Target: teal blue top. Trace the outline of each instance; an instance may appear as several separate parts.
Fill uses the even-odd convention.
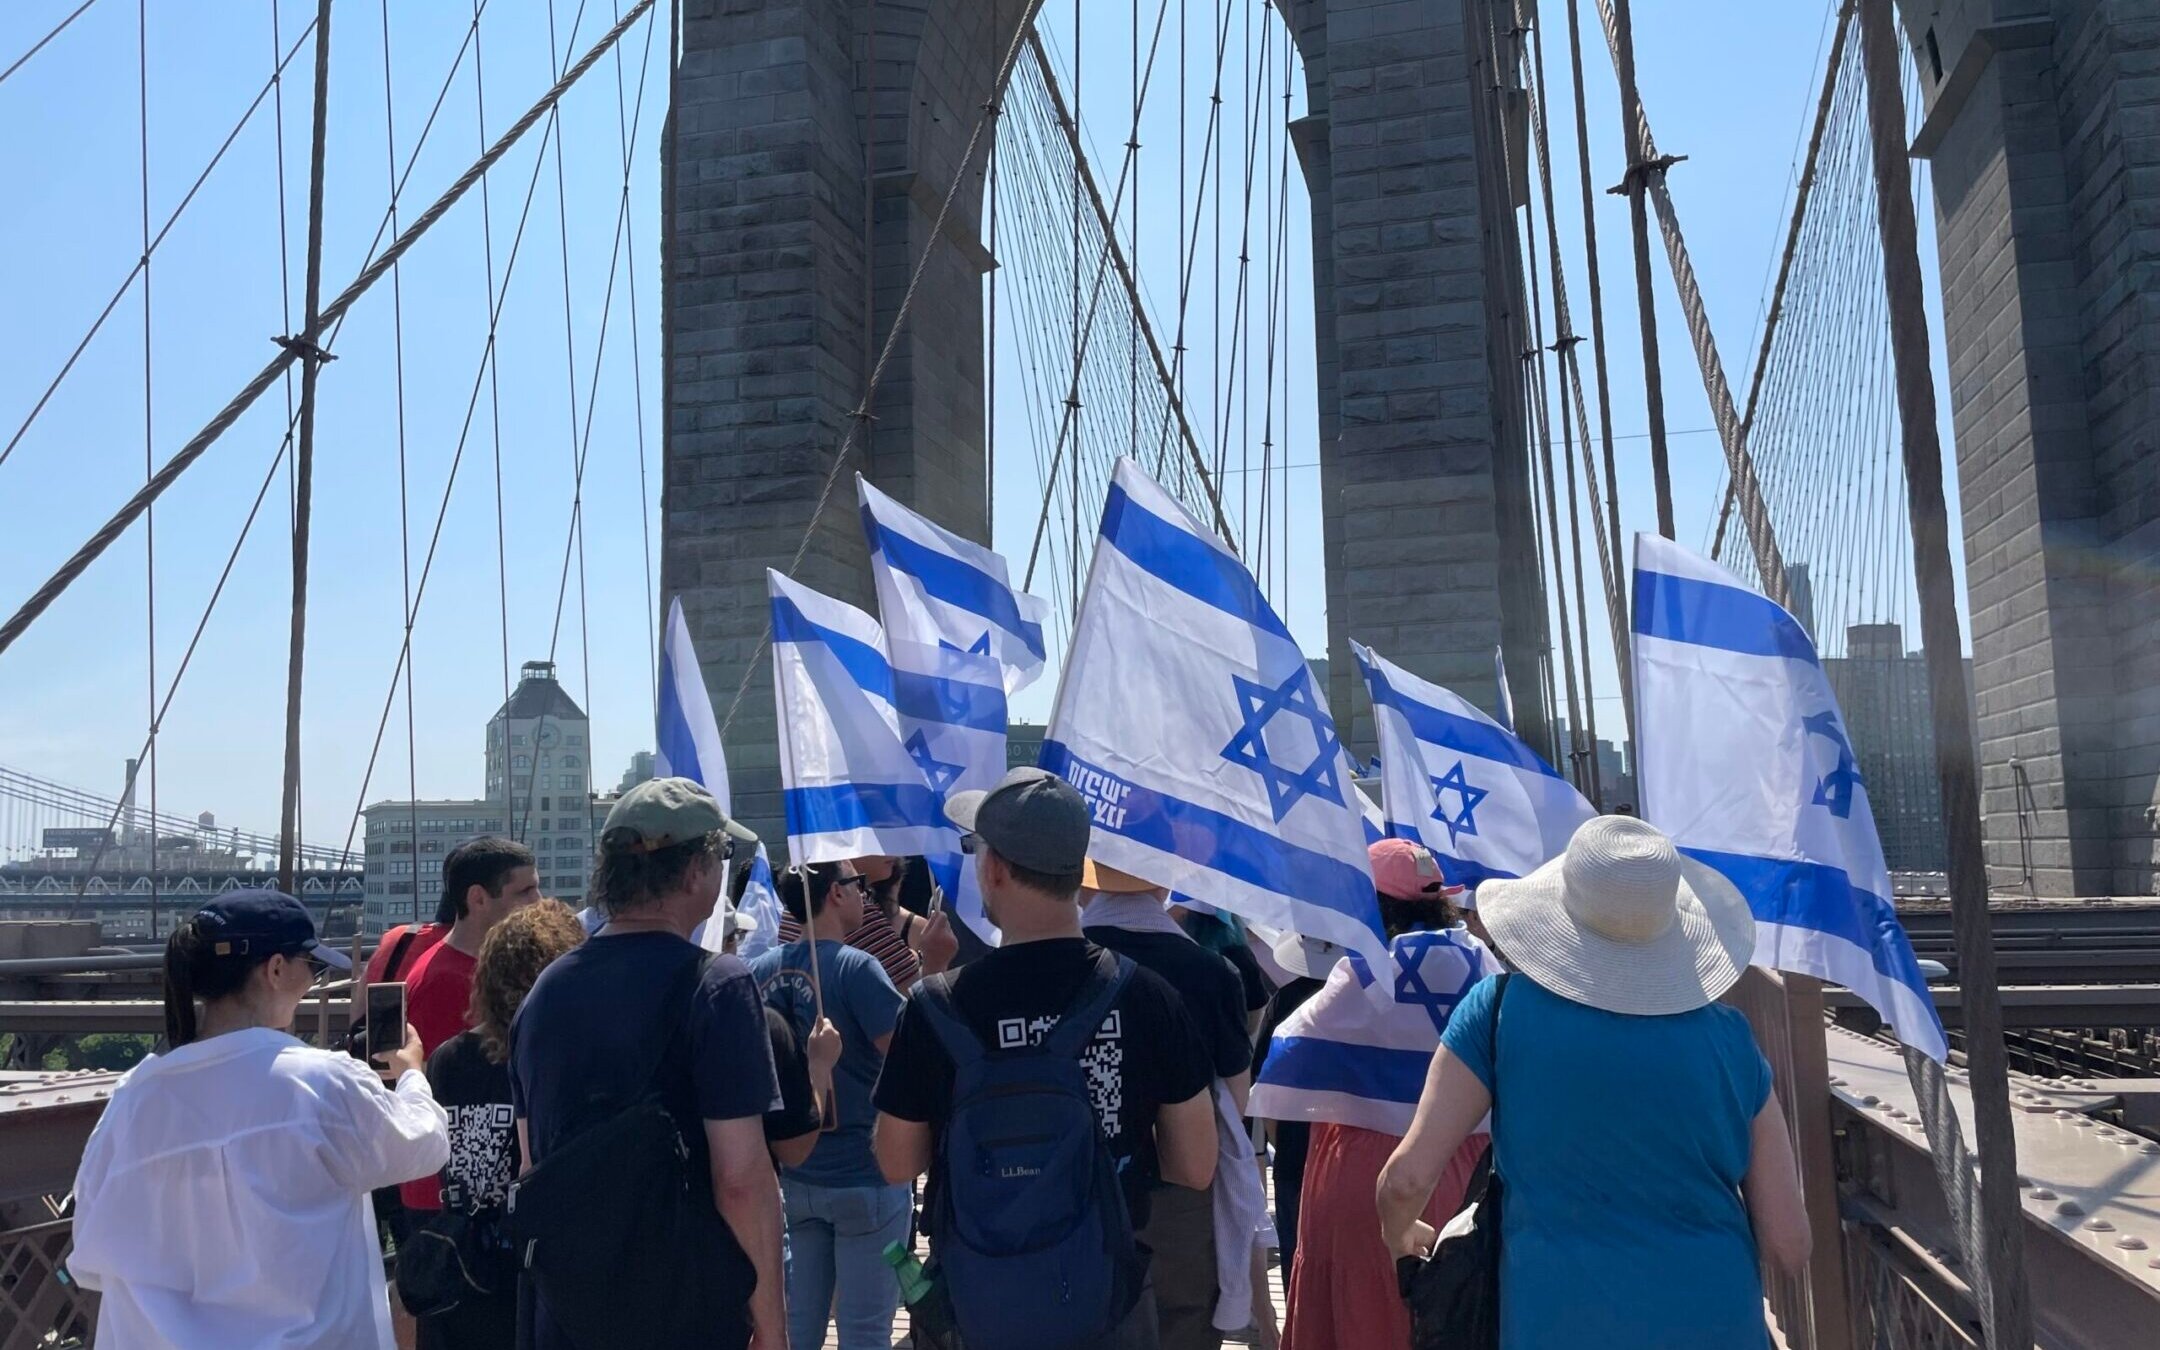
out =
[[[1718,1004],[1668,1017],[1609,1013],[1567,1000],[1516,974],[1508,980],[1497,1076],[1492,1053],[1496,980],[1488,977],[1463,998],[1442,1040],[1495,1094],[1495,1159],[1504,1183],[1500,1342],[1503,1350],[1593,1347],[1597,1350],[1758,1350],[1769,1345],[1756,1249],[1740,1187],[1750,1159],[1751,1125],[1771,1091],[1771,1072],[1740,1012]]]

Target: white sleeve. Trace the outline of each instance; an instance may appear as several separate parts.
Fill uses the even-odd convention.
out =
[[[446,1113],[434,1099],[424,1074],[416,1069],[402,1073],[394,1090],[385,1088],[375,1074],[355,1058],[325,1055],[337,1064],[324,1093],[327,1116],[324,1133],[330,1145],[326,1162],[334,1178],[354,1190],[369,1191],[427,1176],[439,1171],[450,1155]]]

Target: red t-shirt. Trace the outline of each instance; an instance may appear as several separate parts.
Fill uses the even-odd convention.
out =
[[[420,925],[397,925],[386,931],[366,964],[365,982],[370,984],[409,979],[417,969],[421,959],[448,934],[449,926],[430,922]],[[400,965],[397,972],[387,970],[392,953],[397,953]],[[403,951],[397,951],[402,941]]]
[[[459,950],[446,941],[438,941],[411,970],[407,991],[407,1018],[421,1039],[424,1055],[431,1055],[441,1045],[468,1028],[467,1016],[477,964],[475,957]],[[436,1210],[442,1208],[440,1177],[432,1175],[401,1184],[401,1199],[408,1209]]]

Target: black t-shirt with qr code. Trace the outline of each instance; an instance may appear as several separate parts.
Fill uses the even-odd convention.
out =
[[[441,1044],[427,1060],[426,1075],[435,1098],[447,1114],[451,1152],[441,1172],[445,1210],[469,1212],[501,1207],[520,1166],[508,1066],[488,1059],[478,1032],[466,1031]]]
[[[1082,1056],[1098,1120],[1124,1183],[1136,1227],[1146,1221],[1146,1197],[1158,1176],[1153,1131],[1160,1107],[1186,1101],[1209,1087],[1215,1074],[1207,1048],[1176,993],[1159,975],[1137,968]],[[1075,999],[1101,948],[1075,937],[994,949],[953,974],[953,1001],[990,1053],[1039,1043]],[[954,1066],[926,1016],[919,1011],[920,992],[911,995],[899,1018],[872,1100],[877,1109],[896,1118],[942,1126],[952,1105]]]

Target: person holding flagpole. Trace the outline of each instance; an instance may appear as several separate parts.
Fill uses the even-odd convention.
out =
[[[1601,816],[1581,826],[1563,855],[1520,879],[1486,881],[1479,910],[1515,973],[1481,982],[1456,1008],[1431,1063],[1410,1130],[1382,1168],[1376,1191],[1384,1242],[1394,1254],[1420,1257],[1431,1249],[1430,1202],[1443,1171],[1490,1111],[1495,1169],[1506,1185],[1499,1288],[1501,1350],[1590,1345],[1605,1350],[1764,1350],[1768,1344],[1759,1261],[1796,1273],[1809,1256],[1810,1236],[1790,1140],[1766,1063],[1742,1014],[1715,1001],[1741,979],[1756,944],[1755,921],[1739,891],[1717,871],[1680,853],[1660,830],[1633,817]]]
[[[825,1025],[838,1028],[840,1055],[831,1072],[831,1127],[818,1136],[811,1153],[783,1170],[782,1185],[788,1243],[790,1339],[793,1346],[819,1346],[829,1322],[837,1322],[839,1350],[886,1350],[900,1291],[882,1253],[889,1244],[906,1240],[911,1210],[910,1188],[885,1182],[871,1148],[872,1094],[903,1000],[876,957],[844,941],[862,923],[866,880],[850,863],[824,863],[789,869],[779,880],[780,897],[790,917],[808,929],[803,939],[765,952],[749,964],[768,1008],[781,1014],[800,1038]]]

